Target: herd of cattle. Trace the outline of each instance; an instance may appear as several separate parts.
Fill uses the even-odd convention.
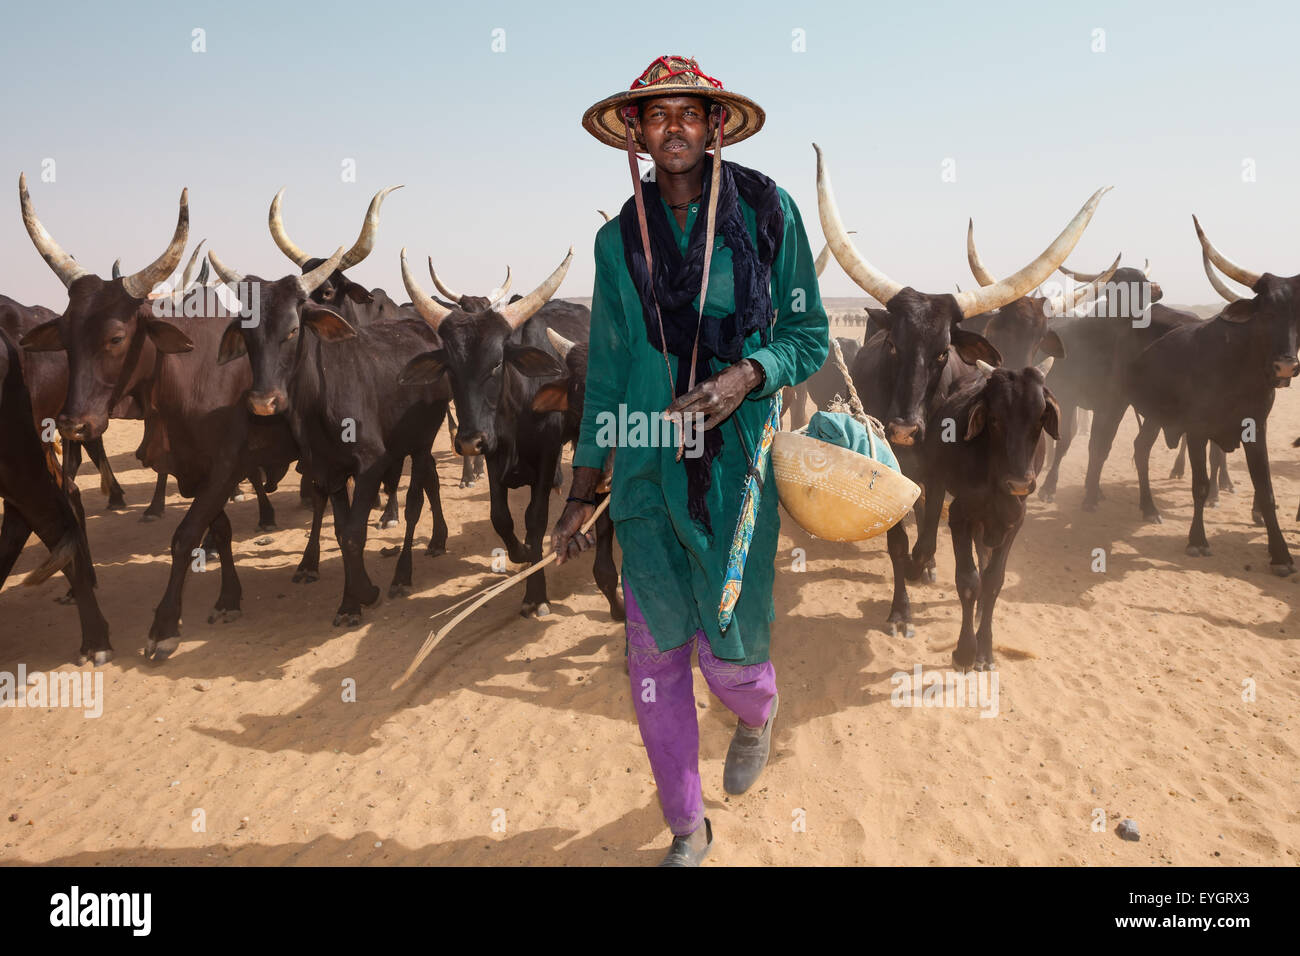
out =
[[[110,661],[109,629],[95,599],[95,573],[75,479],[84,444],[112,509],[125,504],[101,442],[112,418],[144,419],[138,458],[159,477],[145,520],[161,517],[169,474],[191,504],[171,538],[171,573],[149,631],[145,656],[163,660],[178,647],[185,578],[197,554],[220,561],[220,591],[208,623],[233,620],[242,608],[226,504],[247,479],[259,500],[259,530],[277,526],[269,495],[296,461],[303,500],[313,507],[311,532],[293,581],[318,580],[322,517],[328,499],[343,562],[343,592],[333,623],[353,627],[381,595],[363,560],[370,512],[383,503],[380,527],[397,525],[399,476],[410,458],[403,540],[388,595],[410,593],[414,531],[427,498],[434,521],[426,554],[443,554],[448,536],[431,447],[445,420],[463,464],[462,487],[487,472],[491,523],[514,563],[540,561],[564,445],[576,440],[582,411],[590,312],[554,298],[574,251],[532,293],[508,298],[511,277],[485,297],[455,293],[428,267],[440,299],[422,289],[402,250],[401,275],[411,302],[401,304],[346,277],[374,248],[382,202],[395,186],[374,196],[356,243],[325,258],[312,257],[289,238],[281,217],[282,190],[270,204],[269,231],[295,269],[278,279],[242,274],[210,250],[196,280],[197,247],[172,292],[165,283],[181,264],[189,236],[187,193],[182,191],[176,230],[162,256],[138,272],[104,279],[79,265],[43,228],[20,176],[21,215],[34,246],[69,291],[62,313],[0,297],[0,462],[0,585],[33,531],[51,553],[26,581],[65,574],[82,623],[79,663]],[[1149,487],[1148,452],[1162,429],[1171,448],[1185,438],[1195,507],[1187,554],[1209,554],[1202,511],[1228,479],[1223,454],[1243,445],[1274,573],[1293,574],[1294,564],[1278,525],[1269,470],[1266,427],[1274,391],[1296,376],[1300,279],[1248,271],[1220,254],[1195,224],[1208,276],[1230,305],[1208,321],[1161,305],[1159,284],[1117,259],[1100,274],[1075,273],[1063,266],[1107,190],[1097,191],[1049,247],[1028,266],[1000,281],[983,266],[968,230],[968,259],[978,287],[952,294],[926,294],[892,280],[862,257],[843,228],[820,149],[816,150],[818,200],[827,247],[817,261],[819,274],[832,256],[884,308],[871,308],[863,341],[839,340],[867,412],[880,420],[905,472],[922,486],[914,548],[901,522],[887,533],[895,586],[888,622],[896,633],[913,633],[907,581],[934,580],[937,531],[947,494],[963,621],[953,663],[964,669],[993,668],[992,618],[1009,554],[1046,456],[1045,432],[1057,445],[1039,494],[1050,501],[1081,410],[1092,411],[1083,508],[1094,510],[1102,497],[1101,472],[1122,418],[1132,406],[1141,424],[1135,448],[1143,515],[1160,521]],[[594,576],[616,621],[624,615],[607,513],[598,524]],[[820,408],[845,388],[838,368],[831,361],[791,395],[797,427],[806,396]],[[521,612],[548,613],[545,576],[529,576]],[[516,535],[506,492],[528,486],[524,541]],[[1035,294],[1058,268],[1069,279],[1064,294]],[[1217,269],[1255,294],[1237,295],[1213,272]]]

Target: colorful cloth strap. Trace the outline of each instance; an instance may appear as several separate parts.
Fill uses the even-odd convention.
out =
[[[771,405],[753,461],[747,475],[737,525],[728,557],[719,607],[719,629],[725,632],[730,624],[740,595],[745,562],[754,531],[766,467],[774,437],[780,426],[782,412],[781,389],[773,393]]]

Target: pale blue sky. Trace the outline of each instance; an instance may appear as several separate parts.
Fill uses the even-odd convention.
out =
[[[1300,267],[1297,96],[1296,13],[1291,4],[1090,3],[699,3],[682,6],[483,2],[452,7],[404,0],[299,4],[216,2],[29,3],[8,9],[0,49],[4,96],[0,103],[0,185],[11,191],[0,224],[0,293],[62,309],[67,297],[22,230],[15,193],[19,170],[27,171],[39,215],[66,249],[105,276],[116,255],[132,270],[158,255],[172,232],[180,187],[190,187],[192,230],[238,270],[278,276],[291,269],[265,229],[266,206],[283,185],[287,228],[298,243],[321,256],[354,239],[369,197],[382,185],[407,184],[387,200],[377,249],[352,275],[402,298],[397,251],[433,256],[446,280],[466,292],[496,285],[508,261],[520,287],[539,283],[573,242],[578,254],[560,295],[590,296],[597,206],[614,212],[631,193],[625,159],[581,130],[580,115],[595,100],[626,87],[658,53],[695,54],[704,69],[767,109],[766,129],[724,155],[772,175],[799,203],[814,251],[822,245],[815,198],[814,139],[826,150],[842,212],[864,254],[897,280],[933,292],[971,284],[964,253],[965,219],[974,215],[984,261],[996,273],[1012,272],[1041,250],[1096,187],[1114,184],[1070,263],[1098,270],[1122,249],[1129,264],[1148,256],[1170,302],[1213,302],[1190,221],[1195,211],[1221,250],[1252,268],[1291,275]],[[825,295],[855,295],[857,288],[832,264],[822,285]],[[57,182],[39,182],[44,159],[56,160]],[[190,51],[195,27],[206,30],[207,53]],[[356,159],[356,183],[341,182],[343,159]],[[945,158],[955,160],[956,183],[940,179]],[[505,30],[506,52],[491,52],[495,28]],[[806,31],[806,53],[791,50],[795,29]],[[1246,159],[1255,162],[1256,182],[1241,179]],[[1105,31],[1105,52],[1092,52],[1097,28]]]

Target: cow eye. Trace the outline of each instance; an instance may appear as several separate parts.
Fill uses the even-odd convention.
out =
[[[290,341],[294,339],[298,333],[298,327],[296,326],[291,328],[283,341]]]
[[[125,339],[125,335],[120,333],[113,336],[108,340],[110,345],[115,346],[120,345]]]
[[[333,298],[333,290],[328,288],[322,290],[321,294],[321,298],[327,300]]]
[[[503,360],[496,363],[492,370],[492,374],[497,374],[502,370],[503,366]]]

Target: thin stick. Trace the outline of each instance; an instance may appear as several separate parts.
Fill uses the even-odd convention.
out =
[[[401,686],[411,677],[421,664],[447,634],[459,623],[492,598],[503,592],[516,583],[548,565],[558,557],[557,553],[553,552],[529,568],[517,573],[506,580],[482,590],[477,600],[459,614],[435,634],[431,632],[405,671],[391,687],[394,691]],[[608,506],[610,500],[607,496],[596,508],[591,516],[580,529],[580,533],[585,534],[592,528],[598,518]]]

